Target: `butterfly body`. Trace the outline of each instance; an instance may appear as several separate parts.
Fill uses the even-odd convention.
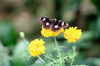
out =
[[[38,18],[38,20],[39,21],[43,24],[43,28],[48,29],[52,28],[50,29],[54,32],[55,32],[61,29],[62,28],[68,27],[68,23],[61,20],[51,19],[47,17],[42,17]]]

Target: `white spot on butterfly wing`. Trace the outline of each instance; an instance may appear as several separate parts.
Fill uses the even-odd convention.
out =
[[[37,21],[41,21],[41,17],[37,19],[39,20]]]
[[[61,25],[64,26],[64,22],[63,21]]]
[[[43,21],[47,20],[45,19],[47,18],[43,18]]]
[[[38,19],[41,20],[41,17]]]
[[[47,22],[46,25],[47,27],[49,24],[49,22]]]
[[[68,25],[68,23],[65,24]]]
[[[54,28],[58,28],[58,25],[55,25]]]

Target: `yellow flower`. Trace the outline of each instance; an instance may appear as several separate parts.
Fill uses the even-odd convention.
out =
[[[75,44],[76,40],[80,39],[78,38],[81,38],[82,33],[81,30],[82,29],[77,29],[77,27],[73,28],[74,27],[69,27],[69,29],[66,29],[64,33],[64,36],[66,40],[67,38],[68,42],[74,42]]]
[[[46,43],[41,39],[40,40],[36,39],[32,41],[31,42],[28,48],[30,53],[30,55],[34,56],[35,58],[35,56],[39,57],[39,55],[46,53],[44,52],[45,48],[46,47],[42,44]]]
[[[51,31],[51,28],[47,30],[48,29],[43,28],[43,25],[42,28],[41,32],[42,36],[47,37],[56,36],[60,34],[61,32],[65,32],[64,31],[62,27],[59,31],[55,32]]]

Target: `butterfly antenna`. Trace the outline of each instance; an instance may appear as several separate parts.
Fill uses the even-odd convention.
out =
[[[52,14],[53,18],[54,18],[53,12]]]
[[[56,18],[61,15],[62,14],[58,14],[58,16]]]

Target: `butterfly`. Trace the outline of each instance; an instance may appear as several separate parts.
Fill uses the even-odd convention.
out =
[[[55,19],[51,19],[47,17],[40,17],[39,19],[38,17],[38,22],[39,20],[42,24],[44,29],[45,28],[46,29],[50,29],[51,27],[51,31],[55,32],[61,29],[62,28],[68,27],[69,26],[67,22],[60,20]]]

